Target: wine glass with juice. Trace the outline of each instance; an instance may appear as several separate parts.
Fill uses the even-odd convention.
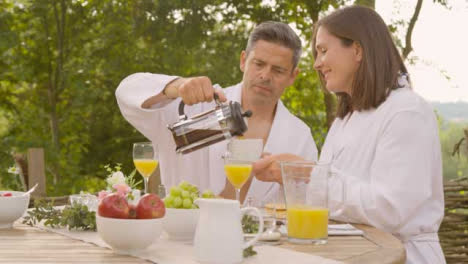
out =
[[[158,156],[158,152],[151,142],[137,142],[139,143],[134,143],[133,148],[133,158],[134,164],[137,170],[144,179],[144,192],[148,194],[148,184],[149,178],[157,168],[159,163]]]

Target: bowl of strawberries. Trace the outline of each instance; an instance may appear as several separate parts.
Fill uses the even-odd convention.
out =
[[[23,216],[29,205],[30,195],[23,192],[15,191],[0,191],[0,229],[12,228],[14,222]]]

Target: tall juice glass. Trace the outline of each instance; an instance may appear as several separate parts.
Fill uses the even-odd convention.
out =
[[[226,157],[224,160],[224,168],[226,176],[229,181],[234,187],[236,191],[236,200],[240,201],[240,191],[242,187],[247,181],[251,175],[252,167],[252,161],[248,160],[244,160],[228,158]]]
[[[133,158],[134,164],[137,170],[142,176],[144,180],[144,192],[148,194],[148,182],[149,178],[153,173],[156,169],[159,163],[158,157],[158,153],[157,149],[153,146],[151,142],[141,142],[137,143],[134,143],[133,148]]]
[[[293,243],[308,244],[326,244],[328,237],[328,218],[329,214],[328,205],[328,187],[329,169],[328,165],[318,165],[313,162],[280,162],[286,205],[288,240]]]

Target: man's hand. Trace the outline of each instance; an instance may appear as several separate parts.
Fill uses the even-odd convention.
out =
[[[303,161],[304,159],[298,156],[291,154],[286,153],[282,154],[273,155],[267,154],[262,155],[262,159],[261,159],[254,163],[252,167],[252,171],[257,179],[261,181],[270,182],[276,182],[282,184],[281,170],[279,162],[284,161]]]
[[[217,93],[221,102],[226,101],[226,97],[221,89],[215,89],[212,84],[210,78],[203,76],[200,77],[182,78],[177,79],[166,86],[164,92],[168,98],[172,98],[181,97],[184,103],[188,105],[196,104],[202,102],[210,102],[213,100],[215,91]]]

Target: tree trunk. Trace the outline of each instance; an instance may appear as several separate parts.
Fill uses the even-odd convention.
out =
[[[324,89],[322,89],[322,90],[324,94],[324,101],[326,109],[326,115],[327,127],[330,128],[336,116],[337,104],[337,100],[334,94],[330,93],[328,90]]]
[[[59,2],[53,1],[53,19],[56,29],[56,39],[55,48],[57,55],[54,57],[54,48],[47,44],[47,52],[49,60],[48,67],[49,74],[47,87],[49,108],[49,119],[52,144],[52,152],[60,156],[61,145],[60,147],[60,121],[58,110],[58,105],[60,101],[60,94],[65,88],[64,64],[65,50],[65,44],[66,8],[67,8],[64,0]],[[53,182],[55,185],[60,178],[60,173],[61,169],[58,162],[50,167],[50,171],[53,177]],[[45,39],[51,39],[51,33],[49,30],[49,21],[46,13],[43,18],[44,22],[45,31],[47,38]]]
[[[62,0],[60,3],[60,14],[57,6],[57,2],[54,0],[54,16],[56,25],[57,33],[57,49],[56,68],[54,72],[54,85],[49,88],[50,117],[51,128],[52,136],[52,140],[54,149],[58,154],[60,151],[59,122],[57,110],[60,93],[64,88],[63,64],[64,52],[64,37],[65,19],[66,9],[65,2]]]
[[[327,128],[331,128],[330,127],[334,120],[336,116],[337,101],[335,96],[324,87],[323,86],[322,91],[324,95],[324,101],[326,114]],[[323,4],[322,1],[314,2],[316,1],[313,1],[306,3],[307,8],[310,16],[313,22],[314,23],[318,21],[319,12],[320,12],[322,4]]]
[[[468,152],[468,128],[464,129],[465,142],[466,144],[465,143],[467,154]]]
[[[454,156],[457,154],[458,155],[460,155],[460,153],[462,150],[462,144],[465,143],[467,154],[468,152],[468,128],[465,128],[463,132],[464,132],[464,137],[463,137],[455,144],[451,155]]]
[[[409,24],[405,38],[405,47],[403,48],[402,55],[403,60],[407,59],[409,54],[413,49],[411,40],[412,38],[412,34],[421,9],[423,0],[418,0],[412,17]]]

